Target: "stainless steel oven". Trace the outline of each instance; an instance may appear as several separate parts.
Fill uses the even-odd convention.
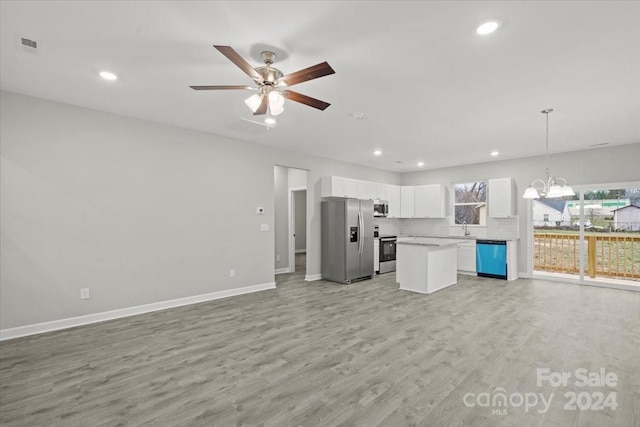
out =
[[[380,274],[381,274],[397,270],[396,269],[396,248],[397,236],[380,236],[379,251],[379,268]]]

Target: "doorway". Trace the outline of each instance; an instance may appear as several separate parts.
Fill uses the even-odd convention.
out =
[[[274,237],[275,251],[274,269],[276,275],[287,273],[300,273],[304,276],[306,272],[307,226],[307,170],[277,165],[274,168]]]
[[[297,190],[291,190],[291,223],[290,221],[291,229],[290,233],[291,239],[289,261],[292,267],[291,272],[306,273],[306,247],[307,243],[306,226],[306,211],[307,193],[306,189],[299,189]]]
[[[587,187],[574,188],[578,194],[570,199],[540,199],[532,201],[533,237],[533,275],[541,275],[579,281],[579,283],[597,285],[611,285],[615,287],[640,287],[640,183],[628,183],[626,184],[595,185]]]

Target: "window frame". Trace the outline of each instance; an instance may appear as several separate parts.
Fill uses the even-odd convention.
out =
[[[451,225],[456,226],[464,225],[461,223],[456,223],[456,206],[477,206],[484,205],[485,208],[484,213],[484,224],[482,216],[479,215],[478,223],[467,223],[467,226],[472,227],[487,227],[486,222],[488,217],[487,212],[487,203],[488,179],[484,178],[475,180],[452,182],[453,197],[451,197],[452,207]],[[468,186],[477,183],[484,183],[484,201],[466,202],[456,202],[456,185],[463,185]]]

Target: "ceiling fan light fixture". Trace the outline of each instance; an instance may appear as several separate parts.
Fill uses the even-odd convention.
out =
[[[279,92],[274,90],[268,94],[269,100],[269,107],[272,114],[276,116],[280,114],[284,111],[284,99],[283,95]]]
[[[275,126],[277,123],[275,118],[273,117],[268,117],[264,119],[265,124],[266,124],[270,126]]]
[[[280,106],[284,105],[284,97],[278,90],[274,90],[269,93],[269,102],[271,106]]]
[[[271,115],[272,114],[275,116],[280,115],[284,110],[283,106],[270,106]]]
[[[247,106],[255,113],[261,104],[264,95],[262,94],[255,94],[248,98],[244,101]]]
[[[230,46],[214,45],[215,48],[254,81],[257,87],[242,85],[195,85],[189,86],[194,90],[200,91],[205,90],[258,90],[257,94],[246,99],[245,103],[255,115],[262,115],[266,114],[271,118],[284,112],[284,106],[285,98],[291,101],[300,103],[322,111],[332,104],[287,89],[284,93],[277,88],[288,87],[336,73],[326,61],[285,75],[279,69],[272,67],[276,54],[271,51],[265,51],[261,53],[265,66],[253,67]]]

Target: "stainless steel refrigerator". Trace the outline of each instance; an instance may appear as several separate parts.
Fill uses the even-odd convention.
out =
[[[373,201],[369,200],[347,199],[333,199],[322,202],[321,216],[322,238],[322,279],[343,283],[347,283],[372,277],[374,273],[374,246]]]

